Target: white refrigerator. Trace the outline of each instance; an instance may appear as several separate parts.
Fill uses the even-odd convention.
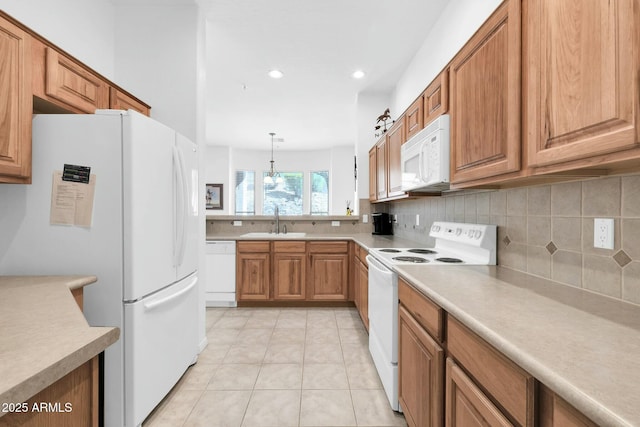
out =
[[[85,288],[84,312],[91,326],[120,326],[121,338],[104,352],[104,423],[106,427],[138,426],[176,383],[188,367],[196,361],[198,350],[198,278],[197,274],[198,176],[198,152],[195,144],[166,126],[133,111],[99,110],[94,115],[35,115],[33,121],[33,181],[31,185],[0,185],[0,274],[76,274],[97,275],[98,282]],[[50,225],[53,174],[66,164],[90,167],[90,173],[95,175],[95,192],[91,224],[87,226]]]

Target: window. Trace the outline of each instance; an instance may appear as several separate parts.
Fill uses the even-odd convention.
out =
[[[271,184],[264,182],[264,177],[268,176],[266,171],[263,174],[263,187],[264,195],[263,210],[263,215],[273,215],[275,210],[275,206],[278,206],[280,215],[303,215],[303,172],[291,172],[279,173],[282,178],[281,182],[278,180]]]
[[[310,172],[311,190],[311,206],[310,213],[313,215],[328,215],[329,211],[329,172],[327,171]]]
[[[255,194],[254,190],[255,186],[255,171],[236,171],[235,196],[235,214],[242,215],[255,215]]]

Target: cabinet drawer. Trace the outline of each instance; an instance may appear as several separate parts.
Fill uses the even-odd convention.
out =
[[[306,241],[275,241],[274,244],[274,253],[304,253],[306,250]]]
[[[247,252],[251,253],[262,252],[270,252],[270,241],[237,241],[237,252]]]
[[[310,253],[348,253],[348,241],[329,241],[323,242],[317,241],[309,242],[309,249]]]
[[[534,395],[535,379],[529,374],[494,349],[487,343],[451,316],[448,316],[447,325],[447,344],[450,355],[472,376],[476,383],[490,395],[500,407],[504,409],[520,426],[534,426]]]
[[[398,293],[400,302],[418,322],[423,327],[434,337],[442,343],[443,338],[442,334],[443,316],[443,310],[429,299],[417,291],[401,278],[398,278]]]

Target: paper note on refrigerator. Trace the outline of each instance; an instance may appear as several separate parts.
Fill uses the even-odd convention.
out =
[[[63,171],[55,171],[53,177],[51,201],[50,224],[55,225],[72,225],[84,227],[91,227],[95,187],[96,176],[91,174],[88,184],[66,181],[62,180]]]

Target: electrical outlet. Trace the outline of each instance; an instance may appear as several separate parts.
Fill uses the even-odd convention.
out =
[[[362,217],[362,223],[368,223],[369,221],[369,215],[367,214],[363,214]]]
[[[396,223],[398,222],[398,218],[397,214],[394,214],[393,217],[393,222]]]
[[[335,227],[336,227],[340,226],[340,221],[331,221],[331,225]]]
[[[418,214],[416,214],[415,223],[416,226],[419,226],[420,224],[420,215]]]
[[[614,220],[610,218],[594,218],[594,248],[614,249]]]
[[[234,220],[236,221],[233,221],[233,226],[242,226],[242,221],[238,220]]]

